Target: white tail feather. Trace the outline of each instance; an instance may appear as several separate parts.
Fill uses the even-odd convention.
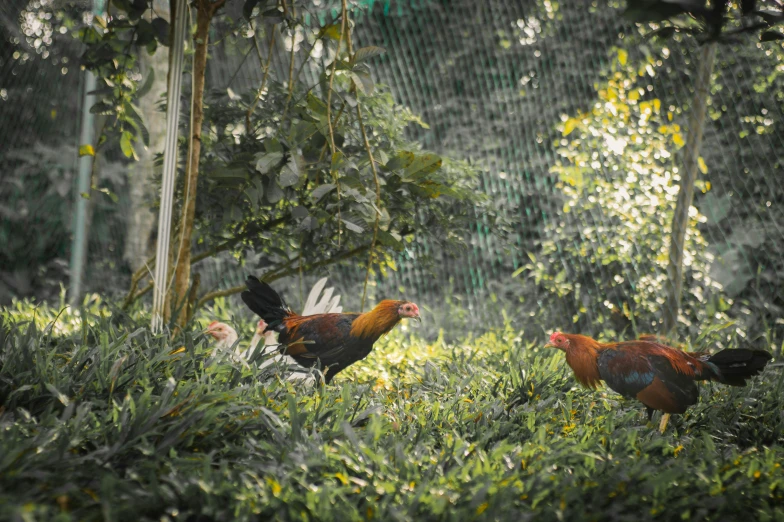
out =
[[[319,312],[314,312],[320,294],[327,282],[327,278],[325,277],[316,282],[316,283],[309,294],[308,298],[306,300],[305,305],[303,309],[302,316],[312,315]]]
[[[306,301],[302,314],[304,316],[327,313],[341,313],[343,309],[339,305],[341,295],[333,295],[334,291],[334,287],[324,288],[327,282],[326,277],[319,280],[313,287]],[[323,289],[323,296],[319,297]]]

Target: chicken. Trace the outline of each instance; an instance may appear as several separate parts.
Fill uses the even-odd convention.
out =
[[[274,351],[278,344],[275,338],[275,332],[266,330],[268,325],[261,319],[257,324],[256,330],[248,349],[244,349],[237,343],[238,335],[235,329],[225,323],[214,321],[208,326],[207,333],[216,339],[216,344],[212,353],[213,357],[221,349],[227,350],[233,357],[241,362],[244,366],[249,367],[247,360],[252,354],[254,350],[263,338],[265,346],[262,350],[262,354],[267,355]],[[291,366],[297,363],[290,357],[277,354],[275,356],[267,359],[259,365],[260,370],[275,363],[283,363]],[[310,375],[303,372],[291,372],[285,379],[291,381],[306,381],[312,385],[316,380]],[[271,350],[265,347],[272,347]]]
[[[397,300],[384,300],[368,313],[327,313],[308,316],[297,315],[290,310],[278,294],[267,284],[250,275],[246,282],[247,290],[240,295],[250,309],[268,323],[268,328],[279,333],[280,353],[291,356],[299,365],[307,368],[320,365],[324,374],[325,383],[329,384],[338,373],[355,362],[363,359],[372,351],[373,345],[381,336],[387,333],[403,318],[411,318],[421,320],[418,306],[413,302]]]
[[[557,348],[565,352],[567,364],[571,367],[578,382],[589,388],[596,388],[602,380],[613,390],[628,398],[635,398],[645,405],[649,421],[655,409],[667,414],[684,413],[688,407],[696,403],[699,395],[696,382],[710,380],[733,386],[746,386],[746,380],[760,373],[772,358],[771,354],[763,350],[727,349],[712,355],[703,352],[687,353],[654,341],[652,336],[647,336],[643,339],[616,343],[600,343],[587,336],[554,332],[546,346]],[[661,428],[662,433],[667,424],[663,422]]]
[[[214,321],[208,325],[206,333],[212,336],[216,341],[215,349],[213,351],[213,356],[217,351],[219,349],[230,350],[238,340],[238,335],[235,329],[225,323]]]
[[[251,340],[249,348],[245,353],[249,356],[263,338],[265,347],[277,344],[276,336],[274,331],[268,330],[266,322],[263,319],[258,321],[254,335]]]

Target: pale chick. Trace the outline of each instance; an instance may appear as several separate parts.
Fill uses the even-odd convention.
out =
[[[216,341],[215,347],[213,351],[213,356],[217,353],[218,349],[230,350],[238,340],[238,335],[235,329],[225,323],[214,321],[207,327],[206,333],[212,336]]]
[[[277,345],[276,332],[271,330],[267,331],[267,324],[262,318],[257,324],[256,330],[252,339],[251,340],[249,350],[245,353],[249,356],[263,338],[264,340],[264,346]]]

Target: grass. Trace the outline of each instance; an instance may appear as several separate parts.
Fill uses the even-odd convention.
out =
[[[772,365],[747,388],[703,386],[702,401],[683,416],[674,416],[664,437],[646,421],[642,407],[611,392],[578,389],[559,352],[548,350],[511,327],[457,343],[427,342],[397,331],[381,342],[367,360],[343,372],[329,388],[299,389],[277,378],[272,370],[247,369],[224,358],[211,358],[207,340],[190,332],[174,343],[126,320],[123,326],[105,314],[87,312],[68,316],[71,327],[44,327],[18,311],[4,314],[0,332],[0,520],[618,520],[725,520],[747,517],[759,520],[784,520],[784,371]],[[57,313],[41,311],[41,315],[52,319]]]

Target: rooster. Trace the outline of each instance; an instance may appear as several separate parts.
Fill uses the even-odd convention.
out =
[[[616,343],[600,343],[587,336],[554,332],[546,346],[556,348],[565,352],[567,364],[571,367],[578,382],[589,388],[596,388],[603,379],[612,390],[628,398],[635,398],[645,405],[649,422],[655,409],[668,414],[683,414],[689,406],[696,403],[699,395],[696,382],[710,380],[733,386],[746,386],[746,380],[760,373],[772,358],[771,354],[763,350],[733,349],[723,350],[713,355],[701,352],[687,353],[657,342],[653,336],[647,336],[643,339]],[[660,428],[662,433],[666,427],[666,415]]]
[[[375,341],[388,332],[403,318],[411,318],[421,321],[418,305],[408,301],[390,300],[381,301],[374,309],[366,313],[327,313],[308,316],[297,315],[290,310],[279,295],[266,283],[260,281],[255,277],[249,276],[246,282],[247,290],[240,295],[250,309],[268,323],[268,328],[279,333],[280,353],[291,356],[299,365],[308,368],[321,364],[326,385],[341,371],[352,364],[365,358],[372,350]]]

